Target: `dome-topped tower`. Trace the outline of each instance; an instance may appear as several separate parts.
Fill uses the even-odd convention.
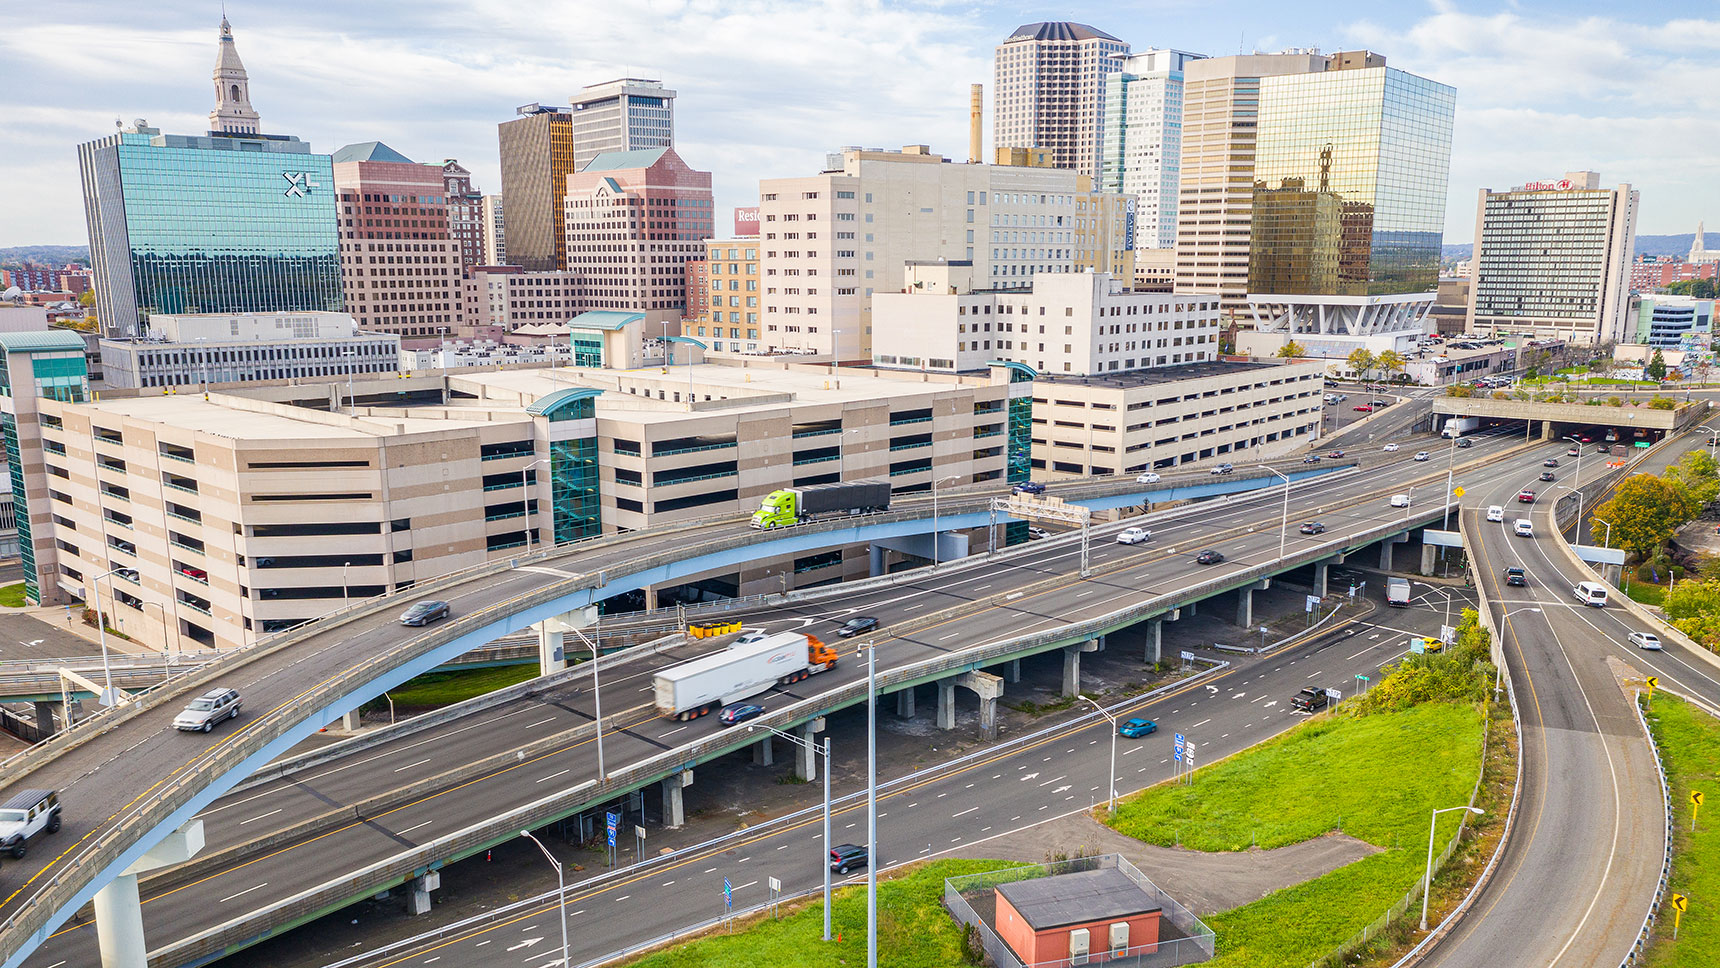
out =
[[[229,23],[224,16],[220,26],[220,44],[213,79],[217,95],[216,105],[210,116],[210,130],[214,133],[241,134],[255,135],[259,133],[260,118],[249,101],[247,73],[237,53]]]

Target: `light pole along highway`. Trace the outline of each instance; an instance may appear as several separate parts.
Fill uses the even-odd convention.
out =
[[[1090,704],[1110,723],[1111,729],[1110,768],[1107,785],[1107,809],[1108,815],[1114,815],[1115,809],[1116,783],[1116,745],[1119,725],[1116,717],[1109,712],[1099,703],[1083,694],[1078,694],[1078,698]]]
[[[521,829],[520,836],[530,840],[538,846],[557,874],[558,882],[558,919],[560,923],[562,940],[562,954],[561,965],[566,966],[570,965],[567,929],[566,894],[563,866],[528,829]]]
[[[1483,814],[1482,809],[1466,805],[1462,805],[1455,807],[1433,809],[1430,821],[1430,833],[1426,867],[1424,872],[1423,899],[1420,928],[1424,933],[1428,928],[1428,910],[1433,854],[1433,846],[1437,828],[1437,818],[1439,814],[1457,810],[1467,810],[1477,815]]]
[[[748,729],[763,728],[814,753],[822,753],[824,759],[823,782],[823,840],[824,844],[823,873],[823,888],[824,910],[823,940],[830,941],[832,936],[832,920],[831,903],[832,879],[830,870],[831,850],[831,737],[827,731],[823,745],[821,745],[764,724],[752,724]],[[868,856],[869,868],[872,857]]]

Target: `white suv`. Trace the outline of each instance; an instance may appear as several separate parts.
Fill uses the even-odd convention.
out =
[[[57,832],[61,826],[60,806],[55,791],[42,789],[28,789],[20,791],[0,806],[0,850],[8,851],[15,860],[25,858],[29,841],[40,834]]]

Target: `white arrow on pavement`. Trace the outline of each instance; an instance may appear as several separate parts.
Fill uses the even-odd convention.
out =
[[[1233,694],[1231,698],[1235,699],[1244,697],[1246,694],[1246,692],[1238,692]]]
[[[511,952],[523,948],[527,948],[536,944],[543,940],[541,937],[537,937],[528,939],[506,949],[506,951]]]
[[[1268,702],[1261,708],[1270,708],[1279,704],[1277,700],[1272,701]]]
[[[1039,774],[1038,772],[1034,772],[1020,777],[1020,781],[1025,781],[1035,779]]]
[[[1054,789],[1051,793],[1056,794],[1061,793],[1073,787],[1070,785],[1064,785]]]

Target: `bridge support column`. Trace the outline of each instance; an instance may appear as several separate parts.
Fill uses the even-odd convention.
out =
[[[661,782],[663,805],[663,823],[666,828],[673,829],[681,827],[685,822],[683,787],[690,786],[693,780],[693,771],[687,770],[664,778]]]
[[[1270,587],[1270,579],[1262,579],[1257,582],[1253,583],[1238,590],[1238,600],[1236,616],[1236,625],[1247,627],[1252,625],[1252,605],[1253,593],[1258,590],[1265,590]]]
[[[1089,640],[1085,642],[1063,648],[1064,661],[1062,695],[1066,697],[1074,697],[1080,693],[1080,654],[1098,651],[1098,644],[1096,640]]]
[[[533,626],[538,636],[540,675],[549,675],[567,668],[571,664],[569,652],[576,656],[583,652],[590,653],[590,647],[577,631],[595,624],[597,612],[593,605],[549,618]]]
[[[767,766],[774,766],[774,737],[768,734],[752,747],[752,763]]]
[[[973,691],[978,695],[980,706],[980,724],[982,733],[986,739],[995,739],[997,734],[997,721],[996,712],[998,700],[1004,692],[1004,681],[998,676],[981,671],[969,671],[951,681],[955,685],[960,685]]]
[[[1424,544],[1422,548],[1419,573],[1425,576],[1433,575],[1437,547],[1430,544]]]
[[[1329,574],[1330,562],[1321,561],[1315,563],[1313,567],[1313,574],[1312,593],[1323,598],[1327,593]]]
[[[349,732],[357,731],[361,726],[361,717],[360,708],[355,708],[343,714],[341,724],[342,728]]]
[[[941,730],[952,730],[955,726],[955,700],[954,693],[956,682],[952,678],[936,682],[937,694],[936,727]]]
[[[878,577],[886,574],[887,564],[887,549],[875,543],[868,546],[869,554],[869,577]]]
[[[807,782],[817,779],[817,755],[811,747],[816,741],[816,734],[824,729],[825,720],[821,717],[809,722],[800,728],[800,733],[805,745],[795,743],[795,764],[794,775]]]
[[[431,870],[420,876],[414,878],[408,885],[407,898],[407,913],[416,916],[430,913],[432,907],[431,892],[440,887],[440,870]]]
[[[147,871],[186,862],[199,853],[205,844],[202,820],[193,820],[169,835],[111,882],[98,891],[93,900],[102,968],[147,968],[146,946],[141,915],[138,875]]]
[[[1379,570],[1390,573],[1393,569],[1393,556],[1394,546],[1408,542],[1408,534],[1401,534],[1381,540]]]
[[[897,707],[897,714],[900,718],[909,719],[913,718],[915,714],[915,692],[913,686],[896,692]]]
[[[1004,674],[1003,678],[1010,683],[1020,683],[1020,667],[1021,659],[1015,658],[1004,664]]]
[[[1162,625],[1166,622],[1174,622],[1180,619],[1180,609],[1174,609],[1169,612],[1155,617],[1149,621],[1149,628],[1144,651],[1143,661],[1155,665],[1159,664],[1162,660]]]
[[[33,703],[36,725],[37,729],[44,738],[56,732],[54,711],[56,706],[61,704],[50,701],[38,701]]]
[[[1620,585],[1622,577],[1622,566],[1617,564],[1605,563],[1600,566],[1600,573],[1603,580],[1616,588]]]

